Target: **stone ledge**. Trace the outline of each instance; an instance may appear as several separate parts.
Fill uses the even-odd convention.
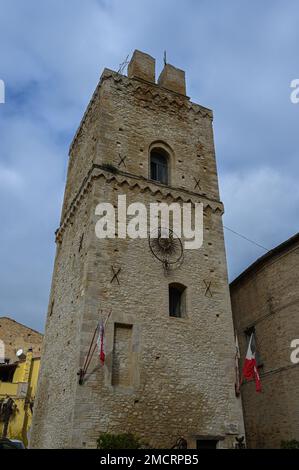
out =
[[[209,209],[214,213],[218,212],[221,216],[224,211],[223,205],[221,201],[213,200],[199,193],[192,192],[182,188],[177,188],[154,182],[143,177],[123,172],[115,168],[115,170],[109,169],[103,165],[93,164],[91,168],[88,172],[81,185],[79,190],[70,205],[61,221],[60,227],[55,232],[57,242],[59,242],[65,228],[76,211],[81,200],[86,193],[91,187],[93,180],[102,178],[107,182],[116,181],[120,187],[126,185],[131,190],[137,187],[141,193],[146,192],[150,192],[154,197],[158,194],[165,198],[171,197],[173,201],[192,202],[203,202],[205,212]]]

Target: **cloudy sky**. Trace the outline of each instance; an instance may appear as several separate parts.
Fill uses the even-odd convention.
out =
[[[68,146],[104,67],[115,69],[135,49],[142,50],[157,58],[157,73],[161,71],[164,49],[169,62],[186,71],[188,93],[192,100],[214,110],[214,126],[221,195],[226,207],[224,224],[269,249],[298,231],[299,193],[298,176],[299,106],[290,102],[290,82],[299,76],[298,48],[299,42],[299,1],[253,0],[88,0],[0,0],[0,78],[6,83],[6,104],[0,104],[0,314],[9,316],[43,331],[55,250],[54,232],[58,225],[67,167]],[[266,251],[225,230],[230,280]]]

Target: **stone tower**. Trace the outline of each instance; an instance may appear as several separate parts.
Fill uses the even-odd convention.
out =
[[[47,321],[42,365],[31,436],[31,447],[94,447],[101,432],[133,432],[152,446],[168,448],[180,437],[186,438],[189,447],[231,447],[236,436],[244,434],[241,406],[234,389],[234,339],[228,285],[222,223],[223,206],[219,197],[213,138],[211,111],[190,101],[186,95],[185,72],[167,64],[155,83],[155,59],[136,50],[128,66],[128,76],[105,69],[71,145],[67,180],[60,225],[56,235],[57,248]],[[148,239],[122,239],[118,237],[100,240],[95,236],[96,206],[102,201],[117,205],[119,195],[126,195],[127,203],[175,202],[204,203],[204,244],[199,250],[184,250],[184,256],[174,269],[166,269],[150,248]],[[93,356],[83,384],[79,385],[77,373],[84,362],[101,309],[111,313],[106,325],[105,342],[106,356],[105,365],[101,365],[97,353]]]

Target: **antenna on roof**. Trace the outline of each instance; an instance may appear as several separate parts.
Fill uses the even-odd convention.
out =
[[[125,68],[129,63],[129,54],[128,54],[123,62],[119,64],[119,68],[117,72],[117,73],[122,74],[123,74],[123,72]]]

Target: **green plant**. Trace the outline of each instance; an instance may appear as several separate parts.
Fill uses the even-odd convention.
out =
[[[101,433],[97,441],[97,448],[100,449],[110,450],[113,449],[140,449],[143,445],[139,438],[133,434],[129,433],[112,434],[108,433]]]
[[[299,441],[298,441],[294,439],[292,440],[285,440],[287,441],[282,440],[281,443],[281,448],[284,449],[299,449]]]

